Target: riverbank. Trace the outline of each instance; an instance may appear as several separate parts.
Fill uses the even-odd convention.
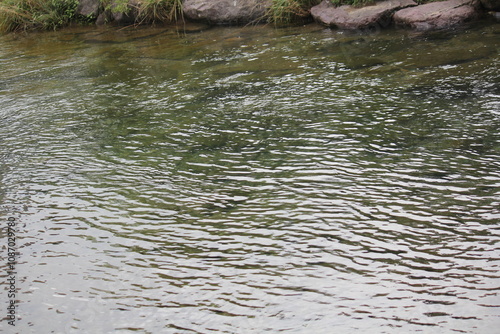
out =
[[[421,0],[386,0],[382,1],[362,0],[195,0],[5,0],[0,5],[0,32],[56,29],[72,23],[103,25],[107,24],[126,25],[160,24],[178,21],[200,21],[215,25],[240,25],[270,23],[281,25],[298,24],[314,21],[320,24],[336,29],[358,30],[387,28],[395,26],[420,30],[445,29],[455,27],[490,16],[500,18],[500,0],[449,0],[443,1]]]

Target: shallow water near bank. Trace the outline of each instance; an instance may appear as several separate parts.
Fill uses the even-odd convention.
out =
[[[129,29],[72,28],[64,31],[0,36],[0,206],[4,217],[16,217],[19,258],[17,265],[18,308],[17,333],[271,333],[496,333],[499,321],[500,130],[499,24],[486,23],[457,31],[426,33],[390,30],[368,34],[334,31],[315,25],[294,28],[185,26]],[[0,330],[12,330],[3,320]],[[7,239],[2,229],[2,248]]]

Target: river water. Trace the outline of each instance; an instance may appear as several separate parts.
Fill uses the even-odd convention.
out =
[[[500,25],[491,21],[457,31],[422,33],[399,30],[346,33],[314,25],[284,28],[262,26],[210,28],[202,25],[143,28],[71,28],[56,32],[0,36],[0,200],[3,228],[10,217],[15,217],[17,310],[15,328],[1,321],[0,331],[20,333],[498,333],[500,322],[500,56]],[[2,228],[2,318],[7,314],[7,230]]]

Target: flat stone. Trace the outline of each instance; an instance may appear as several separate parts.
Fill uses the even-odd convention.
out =
[[[419,30],[423,30],[446,29],[470,21],[479,17],[479,2],[476,0],[449,0],[447,1],[430,3],[411,8],[407,8],[396,12],[393,18],[396,25],[401,26],[410,27]]]
[[[331,27],[337,27],[343,29],[361,29],[374,27],[384,28],[392,24],[392,14],[397,10],[418,5],[412,0],[390,0],[376,3],[373,5],[361,7],[355,7],[348,5],[344,5],[336,8],[330,1],[325,0],[318,5],[311,8],[311,14],[316,21]]]
[[[183,13],[185,17],[189,19],[206,21],[210,23],[221,24],[244,24],[259,21],[263,19],[268,9],[270,8],[272,0],[193,0],[185,0],[183,4]]]

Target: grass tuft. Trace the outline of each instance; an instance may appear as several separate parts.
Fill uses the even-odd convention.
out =
[[[182,17],[182,0],[141,0],[138,5],[138,12],[137,23],[141,24],[143,23],[172,22],[177,20]]]
[[[71,22],[76,17],[76,9],[78,5],[78,0],[0,0],[0,32],[19,31],[33,29],[55,29]]]
[[[310,8],[320,3],[322,0],[272,0],[272,4],[267,14],[268,20],[271,22],[279,24],[286,24],[292,22],[294,19],[306,17],[310,14]]]

